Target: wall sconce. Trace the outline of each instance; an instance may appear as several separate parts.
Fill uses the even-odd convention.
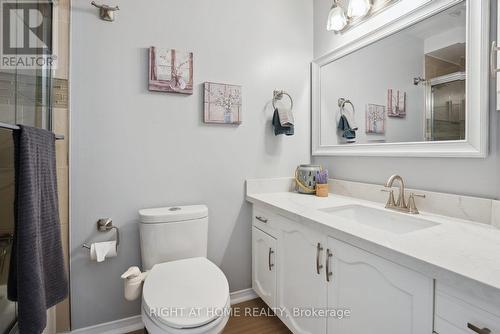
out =
[[[368,17],[380,12],[399,0],[334,0],[328,16],[327,25],[327,31],[333,31],[337,33],[345,31],[350,27],[352,27],[361,22]]]

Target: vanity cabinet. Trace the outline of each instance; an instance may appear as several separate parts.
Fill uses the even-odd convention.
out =
[[[252,261],[252,276],[253,288],[266,304],[274,308],[276,304],[276,281],[277,277],[276,270],[276,239],[266,233],[255,227],[252,227],[252,250],[253,254]]]
[[[267,210],[254,206],[253,233],[253,285],[256,292],[268,305],[279,309],[278,315],[294,334],[350,334],[354,333],[377,334],[431,334],[433,329],[433,280],[418,273],[331,237],[320,230],[284,217]],[[320,310],[350,310],[350,317],[340,319],[312,313]]]
[[[328,308],[345,308],[350,310],[351,315],[350,319],[339,320],[333,317],[328,318],[328,334],[376,333],[393,334],[407,334],[432,333],[433,301],[433,280],[416,272],[333,238],[328,238],[328,244],[327,253],[331,254],[330,261],[331,275],[328,287]]]
[[[500,54],[499,49],[497,49],[500,44],[500,6],[498,6],[497,11],[497,41],[492,45],[491,54],[492,60],[491,58],[492,75],[496,80],[497,110],[500,111],[500,72],[498,66],[500,63]]]
[[[475,333],[484,334],[493,334],[500,333],[500,307],[497,305],[489,305],[482,299],[459,290],[438,283],[436,285],[435,310],[435,333],[440,334],[471,334]]]

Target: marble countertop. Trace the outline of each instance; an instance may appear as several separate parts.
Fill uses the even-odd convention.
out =
[[[327,228],[330,236],[347,242],[427,275],[431,277],[449,284],[459,285],[466,278],[466,284],[479,283],[479,287],[493,288],[500,293],[500,230],[492,226],[425,212],[415,217],[437,222],[436,226],[404,234],[397,234],[353,222],[347,219],[334,218],[326,212],[320,211],[322,209],[356,204],[386,210],[382,204],[350,197],[332,194],[327,198],[323,198],[291,192],[284,191],[280,192],[258,193],[247,194],[247,201],[273,209],[285,216],[302,222],[315,223]],[[395,213],[405,215],[405,213]]]

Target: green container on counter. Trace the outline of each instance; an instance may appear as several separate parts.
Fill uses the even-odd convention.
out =
[[[308,194],[314,194],[316,187],[316,176],[317,172],[321,171],[322,167],[318,165],[301,165],[297,167],[295,174],[295,178],[297,190],[299,193]]]

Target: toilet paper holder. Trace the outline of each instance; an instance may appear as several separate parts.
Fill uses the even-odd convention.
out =
[[[119,234],[119,230],[118,227],[114,226],[111,218],[102,218],[97,221],[97,230],[100,232],[108,232],[115,228],[116,232],[116,247],[117,249],[120,242]],[[85,242],[82,246],[82,247],[90,250],[90,245],[86,243]]]

